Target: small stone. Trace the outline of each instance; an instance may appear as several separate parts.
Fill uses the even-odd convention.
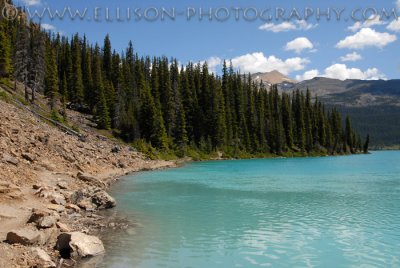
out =
[[[31,187],[35,190],[38,190],[42,188],[43,187],[39,184],[35,184]]]
[[[57,185],[59,188],[64,190],[68,189],[68,184],[66,182],[62,181],[60,182],[58,182]]]
[[[35,157],[31,154],[27,153],[24,153],[20,155],[26,160],[30,162],[34,162],[35,161]]]

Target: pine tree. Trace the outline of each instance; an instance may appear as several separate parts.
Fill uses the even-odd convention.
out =
[[[11,63],[11,56],[10,37],[7,35],[6,30],[6,25],[5,20],[1,21],[0,22],[0,77],[9,77],[12,71],[11,68],[12,68]]]
[[[48,39],[47,41],[46,48],[46,52],[45,85],[45,95],[49,98],[49,102],[51,110],[54,110],[55,107],[56,97],[58,93],[59,89],[58,78],[58,72],[56,58],[55,50],[52,46]]]
[[[102,75],[101,65],[100,58],[100,48],[96,45],[94,54],[93,59],[93,76],[95,96],[95,116],[97,124],[100,129],[109,129],[111,125],[111,122],[109,113],[109,109],[107,105],[107,102],[104,90]]]
[[[45,53],[46,47],[45,41],[46,35],[39,30],[35,30],[31,24],[31,45],[30,49],[31,59],[28,63],[28,84],[31,89],[31,102],[33,103],[35,100],[35,92],[42,92],[44,87],[45,67],[46,69],[45,58]]]
[[[72,101],[80,106],[83,104],[84,96],[84,91],[82,75],[81,53],[81,49],[80,42],[78,34],[76,34],[72,40],[71,44],[72,64],[72,72],[70,78],[71,92],[72,96]]]
[[[15,91],[16,89],[16,82],[18,81],[24,84],[25,98],[26,102],[29,100],[28,89],[28,73],[29,75],[28,66],[29,61],[30,63],[29,42],[30,44],[29,32],[21,20],[18,25],[17,35],[15,49],[13,64],[14,64],[14,69]]]
[[[371,136],[367,135],[366,140],[364,144],[363,149],[364,154],[368,154],[369,150],[370,137]]]

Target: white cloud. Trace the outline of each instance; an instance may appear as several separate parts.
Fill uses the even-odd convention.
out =
[[[222,63],[222,59],[218,57],[211,57],[206,60],[208,67],[210,71],[215,73],[218,66],[220,66]],[[204,62],[205,61],[201,62],[203,64]]]
[[[356,52],[352,52],[352,53],[347,54],[344,56],[340,57],[340,60],[344,62],[350,61],[352,62],[357,61],[362,59],[362,56]]]
[[[291,58],[284,60],[278,58],[273,55],[267,57],[261,52],[257,52],[249,54],[243,55],[232,59],[232,63],[234,67],[239,69],[245,73],[269,72],[275,70],[276,70],[286,75],[294,71],[298,71],[303,70],[308,63],[310,63],[308,59],[299,57]]]
[[[309,80],[319,76],[319,71],[317,69],[313,69],[313,70],[306,71],[303,75],[298,75],[296,76],[296,80],[299,81]]]
[[[308,39],[304,37],[299,37],[287,43],[285,47],[285,50],[290,51],[295,51],[296,53],[300,53],[304,50],[306,49],[313,50],[314,46],[309,39]]]
[[[281,32],[285,32],[293,30],[301,30],[306,31],[316,27],[318,25],[316,24],[307,23],[307,21],[303,20],[297,20],[293,23],[294,22],[283,22],[279,24],[269,23],[264,24],[259,27],[260,30],[269,31],[276,33]]]
[[[39,5],[41,4],[41,0],[22,0],[23,4],[26,6],[30,6]]]
[[[388,33],[383,33],[377,32],[370,28],[364,28],[352,36],[348,36],[344,39],[338,42],[336,46],[338,48],[362,49],[365,47],[375,47],[382,48],[390,43],[394,42],[397,38],[396,36]]]
[[[349,68],[344,64],[334,64],[324,69],[324,73],[320,73],[317,69],[307,71],[302,75],[297,75],[296,80],[300,81],[309,80],[316,77],[325,77],[329,78],[342,80],[351,79],[372,80],[387,79],[385,75],[376,68],[368,68],[367,70],[363,71],[357,68]]]
[[[371,27],[377,25],[383,25],[387,23],[383,21],[382,21],[380,16],[378,15],[371,15],[368,19],[363,22],[357,22],[353,25],[347,28],[349,29],[350,31],[355,32],[363,28],[366,28]]]
[[[400,10],[400,0],[397,0],[396,4],[398,9]]]
[[[386,76],[380,72],[377,68],[370,68],[365,71],[363,71],[357,68],[349,68],[344,64],[333,64],[325,69],[324,77],[339,79],[341,80],[352,79],[374,80],[381,79],[386,79]]]
[[[55,31],[56,29],[56,27],[52,25],[44,23],[42,25],[41,23],[41,28],[46,31]]]
[[[400,32],[400,19],[395,19],[397,20],[393,20],[387,27],[387,29],[392,31],[399,32]]]

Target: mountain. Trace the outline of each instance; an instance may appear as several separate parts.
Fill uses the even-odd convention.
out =
[[[290,83],[294,83],[298,82],[290,78],[275,70],[274,71],[263,73],[256,73],[252,75],[253,82],[254,81],[262,81],[267,84],[271,85],[272,84]]]
[[[342,80],[319,77],[310,80],[306,80],[298,83],[281,83],[277,85],[281,92],[291,93],[295,88],[305,92],[308,88],[312,95],[317,97],[325,103],[327,107],[335,106],[344,115],[348,114],[352,118],[355,128],[364,136],[370,134],[372,138],[372,144],[378,148],[396,145],[400,145],[400,79],[392,80],[374,80],[370,81],[366,80],[357,80],[351,79],[342,81]]]

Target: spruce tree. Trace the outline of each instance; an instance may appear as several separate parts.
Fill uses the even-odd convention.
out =
[[[58,73],[56,57],[55,50],[52,46],[48,39],[46,46],[46,60],[45,83],[45,95],[49,98],[49,102],[51,110],[54,110],[55,106],[56,98],[57,95],[59,90],[58,77]]]
[[[11,59],[11,55],[10,38],[7,34],[6,29],[6,25],[5,20],[1,21],[0,22],[0,78],[3,77],[9,77],[12,71]]]

